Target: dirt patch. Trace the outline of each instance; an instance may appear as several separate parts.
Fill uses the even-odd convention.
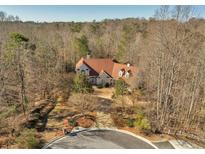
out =
[[[93,95],[103,98],[107,99],[111,99],[112,101],[112,97],[114,92],[114,88],[113,87],[107,88],[98,88],[95,86],[93,86],[94,91],[93,94]]]
[[[97,112],[96,121],[96,127],[102,128],[105,127],[109,127],[110,128],[115,127],[114,123],[111,117],[111,114],[107,113],[106,114],[103,112]]]
[[[85,118],[86,117],[81,117],[83,118],[79,118],[77,121],[79,127],[80,126],[84,128],[89,128],[93,126],[94,122],[93,120]]]
[[[61,131],[45,131],[40,135],[42,135],[42,139],[43,139],[45,143],[49,143],[51,141],[55,138],[59,137],[64,136],[62,129]]]
[[[151,134],[147,135],[139,129],[137,128],[123,127],[118,128],[124,130],[131,132],[135,134],[143,137],[151,141],[151,142],[162,141],[166,141],[170,140],[175,139],[175,138],[169,135],[163,134]]]
[[[3,136],[1,136],[0,141],[0,148],[9,148],[10,144],[14,142],[16,140],[14,139],[16,138],[12,137],[7,136],[9,137]]]

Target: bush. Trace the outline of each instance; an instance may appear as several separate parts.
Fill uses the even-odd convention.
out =
[[[73,88],[74,92],[81,93],[91,93],[93,92],[93,88],[92,87],[88,82],[86,76],[82,74],[76,74],[76,76],[74,78]]]
[[[128,90],[127,89],[127,85],[124,80],[120,79],[116,81],[115,84],[114,89],[115,87],[115,95],[117,96],[127,94]]]
[[[69,120],[69,125],[72,126],[77,126],[77,124],[76,120],[72,119]]]
[[[140,125],[141,129],[146,130],[150,130],[151,128],[149,120],[147,118],[143,118],[141,121]]]
[[[106,83],[104,87],[108,88],[110,86],[109,83]]]
[[[116,117],[112,119],[114,120],[114,124],[118,127],[124,127],[126,125],[126,121],[122,118]]]
[[[149,120],[143,115],[145,114],[139,113],[136,115],[136,121],[134,123],[135,126],[138,126],[141,130],[146,131],[150,131],[151,130],[151,126]]]
[[[19,135],[16,139],[16,142],[19,148],[32,149],[36,148],[40,148],[40,139],[36,137],[36,131],[33,129],[25,129],[21,132],[20,137]]]
[[[10,34],[10,38],[12,42],[13,40],[14,42],[19,44],[19,43],[23,42],[27,42],[30,40],[23,35],[19,33],[14,32]]]
[[[135,125],[134,124],[135,120],[133,119],[128,119],[127,123],[128,127],[134,127]]]
[[[115,126],[119,127],[123,127],[126,126],[126,122],[125,118],[124,120],[122,116],[117,114],[118,113],[112,113],[111,116],[113,121],[115,125]]]

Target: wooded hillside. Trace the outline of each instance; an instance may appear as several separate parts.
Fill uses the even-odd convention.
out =
[[[43,99],[52,98],[54,89],[64,89],[68,94],[71,87],[72,74],[76,62],[83,56],[91,53],[91,57],[109,57],[124,63],[129,61],[139,68],[138,80],[132,85],[136,88],[141,90],[145,95],[147,100],[152,102],[153,106],[150,110],[149,115],[156,132],[177,133],[189,133],[194,137],[205,138],[205,59],[205,20],[202,19],[192,18],[190,7],[178,6],[171,10],[167,7],[162,7],[156,12],[156,16],[148,20],[144,19],[139,19],[105,20],[101,22],[79,22],[41,23],[14,21],[0,21],[0,124],[1,122],[0,130],[10,122],[4,119],[12,115],[16,116],[23,111],[25,115],[27,108],[31,107],[33,102]]]

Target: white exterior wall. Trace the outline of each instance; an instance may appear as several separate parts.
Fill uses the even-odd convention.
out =
[[[125,78],[129,78],[130,77],[130,73],[128,72],[125,73]]]
[[[76,72],[78,73],[82,73],[85,72],[85,75],[89,75],[90,69],[89,67],[84,64],[83,63],[80,67],[76,68]]]
[[[106,85],[107,82],[109,85],[111,84],[113,80],[110,76],[105,73],[100,74],[97,78],[97,85],[103,84],[101,85]]]
[[[83,64],[81,66],[75,69],[76,73],[84,73],[82,72],[86,73],[84,74],[88,76],[88,82],[92,84],[102,85],[106,85],[107,82],[109,85],[114,83],[114,79],[108,75],[108,74],[104,72],[102,73],[98,76],[89,76],[90,71],[90,69],[87,65]]]

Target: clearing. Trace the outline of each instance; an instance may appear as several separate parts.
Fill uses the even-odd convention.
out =
[[[112,97],[114,92],[114,88],[113,87],[107,88],[98,88],[95,86],[93,86],[94,91],[93,95],[97,95],[95,96],[99,97],[112,100]]]

